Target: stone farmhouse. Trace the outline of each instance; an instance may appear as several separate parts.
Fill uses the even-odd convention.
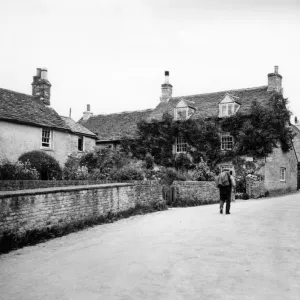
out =
[[[75,153],[79,154],[92,149],[95,145],[96,135],[85,127],[77,123],[69,117],[60,116],[50,105],[50,97],[51,85],[47,78],[47,70],[38,68],[36,76],[33,77],[32,90],[32,95],[23,94],[13,91],[0,88],[0,160],[5,159],[12,161],[16,161],[23,153],[34,150],[39,150],[44,151],[56,158],[62,167],[70,154]]]
[[[268,74],[268,84],[260,87],[249,88],[186,96],[174,97],[172,95],[173,86],[169,83],[169,72],[165,71],[165,81],[161,86],[161,92],[160,102],[155,108],[142,111],[125,112],[105,115],[93,115],[88,104],[87,110],[79,122],[90,130],[97,134],[96,146],[116,149],[119,147],[121,138],[124,135],[134,138],[136,129],[136,123],[142,119],[149,121],[154,120],[161,120],[164,113],[170,114],[175,120],[217,117],[222,118],[233,115],[238,111],[243,114],[248,114],[252,103],[254,100],[266,105],[275,93],[282,93],[282,77],[278,72],[278,67],[275,66],[274,72]],[[258,172],[264,179],[264,189],[270,192],[293,191],[297,189],[297,179],[298,173],[297,169],[300,151],[300,127],[299,130],[299,141],[298,154],[294,149],[284,154],[280,147],[274,149],[272,154],[267,157],[258,160],[252,157],[242,157],[248,161],[254,161],[259,168]],[[234,139],[229,133],[224,133],[220,136],[221,142],[221,151],[229,150],[233,149]],[[174,154],[179,153],[186,152],[187,144],[185,140],[179,137],[173,147]],[[221,169],[228,168],[234,172],[234,167],[231,160],[219,164]]]

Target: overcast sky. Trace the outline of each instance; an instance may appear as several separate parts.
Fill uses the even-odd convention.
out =
[[[165,70],[170,70],[170,82],[173,86],[173,96],[179,96],[267,85],[267,74],[273,71],[275,65],[279,65],[279,72],[283,77],[284,96],[289,98],[291,111],[300,118],[300,0],[233,0],[229,1],[223,0],[106,0],[2,0],[0,6],[0,28],[1,44],[0,51],[0,87],[30,94],[32,79],[38,67],[46,67],[51,85],[51,105],[59,114],[67,116],[72,107],[72,118],[77,121],[86,109],[86,104],[90,104],[93,114],[118,112],[153,108],[158,104]]]

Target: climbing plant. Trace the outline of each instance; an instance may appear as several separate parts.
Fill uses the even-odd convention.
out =
[[[137,138],[135,139],[124,137],[121,142],[123,150],[131,155],[140,159],[144,159],[147,153],[152,155],[156,164],[168,167],[174,167],[178,166],[178,159],[173,153],[173,146],[177,137],[183,137],[188,143],[187,151],[194,164],[199,163],[203,158],[209,165],[213,166],[221,160],[235,157],[239,155],[247,155],[257,157],[263,157],[269,155],[275,147],[281,146],[282,150],[287,153],[292,147],[292,140],[294,135],[292,129],[288,126],[291,113],[287,108],[287,100],[277,93],[269,101],[268,105],[261,105],[258,101],[253,101],[248,114],[238,113],[227,118],[191,119],[180,121],[174,121],[171,115],[164,114],[161,121],[153,120],[150,122],[142,121],[137,124]],[[221,132],[229,132],[234,138],[234,146],[232,150],[228,151],[221,151],[220,136]],[[183,157],[179,162],[183,165]]]

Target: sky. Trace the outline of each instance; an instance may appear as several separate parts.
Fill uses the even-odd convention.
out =
[[[89,103],[94,115],[153,108],[159,104],[165,69],[170,72],[170,82],[173,86],[173,96],[180,96],[267,85],[267,74],[273,72],[275,64],[279,66],[279,72],[283,77],[284,96],[289,99],[289,107],[293,114],[300,117],[300,37],[300,0],[230,0],[86,0],[1,0],[0,9],[0,87],[31,95],[31,84],[37,68],[44,67],[48,68],[48,78],[52,85],[51,92],[51,105],[60,115],[68,116],[71,107],[73,120],[78,121]]]

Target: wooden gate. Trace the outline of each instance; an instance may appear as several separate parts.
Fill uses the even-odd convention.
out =
[[[176,202],[176,188],[173,186],[163,186],[163,199],[166,200],[166,204],[169,205],[170,205],[175,202]]]

